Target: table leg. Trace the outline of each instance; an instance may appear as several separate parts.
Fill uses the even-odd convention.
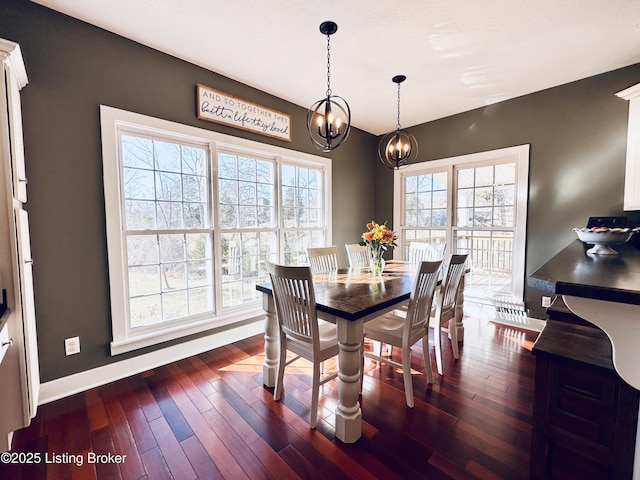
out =
[[[457,295],[457,299],[454,314],[454,318],[450,322],[449,328],[452,328],[451,322],[453,321],[454,328],[456,328],[457,338],[458,342],[463,341],[464,337],[463,312],[465,279],[465,275],[463,275],[461,280],[459,289]]]
[[[346,443],[354,443],[360,438],[362,431],[362,414],[359,401],[361,369],[361,352],[363,337],[363,320],[351,321],[337,317],[336,321],[338,333],[339,350],[338,369],[338,391],[339,397],[335,415],[335,437]]]
[[[263,384],[268,387],[275,387],[277,372],[279,352],[279,331],[273,296],[263,292],[263,308],[266,314],[265,321],[264,347],[265,355],[263,366]]]

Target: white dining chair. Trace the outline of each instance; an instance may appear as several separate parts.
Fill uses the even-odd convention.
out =
[[[371,248],[367,246],[363,246],[359,244],[347,244],[345,245],[348,257],[350,267],[369,267],[372,256]]]
[[[435,319],[431,324],[434,329],[434,344],[437,369],[439,374],[443,376],[442,337],[441,333],[444,325],[449,323],[449,332],[454,358],[459,360],[459,352],[457,336],[457,329],[451,325],[451,320],[455,318],[455,312],[459,296],[458,294],[465,271],[465,263],[469,254],[454,254],[449,257],[445,276],[437,293],[435,303],[431,311],[431,317]]]
[[[307,248],[307,256],[312,274],[327,273],[337,271],[338,267],[338,253],[336,245],[332,246],[324,247]]]
[[[319,389],[321,385],[337,377],[337,372],[321,377],[323,361],[338,355],[337,325],[317,319],[315,297],[311,269],[307,266],[280,266],[267,261],[271,282],[280,336],[280,348],[277,374],[274,392],[274,400],[279,401],[282,393],[285,367],[301,357],[311,362],[313,366],[312,375],[312,399],[309,423],[312,429],[316,427],[319,396]],[[287,361],[287,350],[293,352],[295,356]]]
[[[416,264],[422,261],[432,261],[443,260],[446,246],[446,243],[442,242],[435,243],[425,242],[418,242],[414,241],[409,244],[408,257],[408,262]]]
[[[389,358],[384,358],[371,352],[364,352],[364,356],[402,369],[406,402],[409,407],[413,408],[414,402],[411,369],[411,347],[421,340],[423,352],[425,372],[428,383],[433,383],[433,376],[429,354],[428,327],[434,294],[438,278],[438,272],[441,264],[440,260],[433,262],[422,262],[416,272],[415,282],[411,293],[407,310],[394,310],[364,323],[364,333],[365,337],[375,341],[402,348],[402,363],[396,362]]]

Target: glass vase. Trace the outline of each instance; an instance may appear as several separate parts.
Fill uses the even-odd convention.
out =
[[[371,259],[370,263],[371,271],[374,276],[378,276],[382,275],[385,265],[385,261],[383,257],[383,252],[381,248],[377,250],[373,250]]]

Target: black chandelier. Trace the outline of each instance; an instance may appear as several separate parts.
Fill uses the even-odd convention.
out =
[[[407,79],[403,74],[392,77],[392,81],[397,84],[397,119],[396,130],[383,136],[379,144],[378,153],[380,160],[386,167],[398,169],[417,158],[418,152],[418,143],[414,136],[407,131],[401,129],[400,118],[400,84]]]
[[[330,84],[330,36],[337,31],[337,23],[328,20],[320,25],[320,32],[327,36],[327,86],[326,97],[313,104],[307,112],[307,129],[315,147],[325,152],[333,150],[342,145],[349,135],[351,123],[351,113],[348,103],[340,96],[332,95]]]

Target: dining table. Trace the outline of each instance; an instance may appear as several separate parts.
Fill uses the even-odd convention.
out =
[[[364,339],[363,332],[364,323],[380,315],[398,308],[409,300],[415,279],[416,264],[400,261],[388,261],[381,275],[374,275],[368,267],[342,268],[332,272],[313,275],[313,281],[318,317],[336,324],[339,348],[338,363],[338,401],[335,414],[335,437],[345,443],[355,443],[362,435],[362,413],[359,401],[361,386],[361,352]],[[272,290],[270,283],[262,283],[255,286],[262,294],[263,308],[266,312],[264,342],[265,356],[263,366],[263,384],[268,387],[274,387],[276,382],[279,351],[279,330]],[[462,302],[459,302],[460,308],[456,315],[456,325],[462,325]]]

